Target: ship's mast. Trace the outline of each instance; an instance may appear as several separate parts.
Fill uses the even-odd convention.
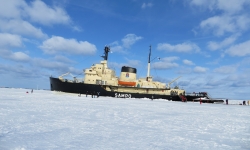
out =
[[[104,74],[105,70],[106,68],[107,70],[107,66],[108,54],[110,51],[110,47],[106,46],[105,45],[104,52],[104,56],[100,56],[104,58],[104,61],[100,62],[103,64],[102,70],[102,74]]]
[[[108,52],[110,52],[110,48],[107,46],[105,46],[104,51],[104,56],[100,56],[104,58],[104,60],[106,60],[107,62],[108,58]]]
[[[151,50],[151,44],[150,46],[149,55],[148,60],[148,64],[147,77],[151,76],[150,75],[150,64]]]

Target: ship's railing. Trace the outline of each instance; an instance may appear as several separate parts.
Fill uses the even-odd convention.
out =
[[[187,93],[184,95],[189,96],[198,96],[210,98],[210,97],[207,92],[196,92],[198,93],[194,92],[192,93]]]
[[[67,82],[74,83],[83,83],[85,82],[77,80],[63,79],[59,79],[63,82]]]

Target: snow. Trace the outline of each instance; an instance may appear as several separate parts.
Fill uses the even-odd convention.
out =
[[[113,149],[125,150],[132,149],[146,149],[201,150],[201,149],[232,150],[241,149],[250,150],[250,107],[241,105],[207,104],[202,104],[190,102],[186,103],[162,100],[136,99],[127,99],[106,97],[92,98],[89,95],[86,99],[85,94],[80,97],[76,94],[72,94],[52,91],[36,90],[32,93],[30,89],[16,89],[0,88],[0,149],[5,150],[56,149],[60,150],[65,149],[98,149],[96,150]]]

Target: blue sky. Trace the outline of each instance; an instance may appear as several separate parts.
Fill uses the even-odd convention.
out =
[[[152,61],[150,74],[155,80],[167,83],[176,78],[182,76],[173,86],[177,85],[189,92],[207,91],[214,97],[219,97],[233,99],[250,99],[250,17],[250,0],[147,0],[61,0],[9,0],[1,3],[0,10],[0,87],[8,87],[49,89],[49,76],[57,77],[63,73],[70,72],[79,78],[83,77],[82,73],[83,69],[88,68],[95,63],[99,63],[105,45],[110,46],[112,52],[109,56],[109,67],[116,70],[117,77],[119,76],[121,67],[125,65],[137,68],[137,77],[145,77],[147,73],[147,63],[149,46],[152,45],[152,59],[159,56],[161,60],[156,59]]]

